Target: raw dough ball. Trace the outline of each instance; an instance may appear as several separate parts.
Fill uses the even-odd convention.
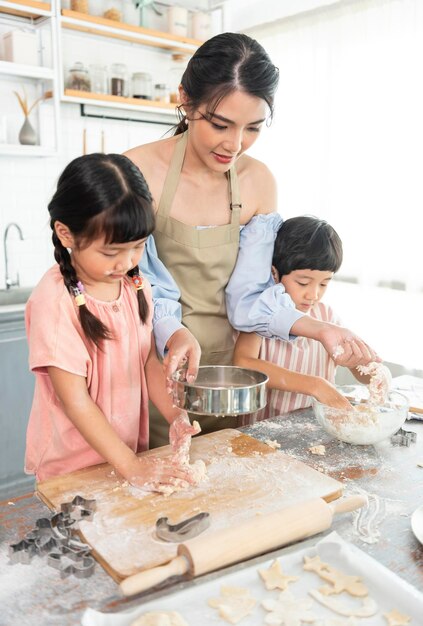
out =
[[[324,456],[326,454],[326,450],[324,445],[320,444],[318,445],[314,445],[309,448],[309,452],[313,453],[312,454]]]
[[[223,619],[232,624],[236,624],[251,613],[256,603],[256,600],[250,596],[250,590],[243,588],[226,586],[222,586],[220,592],[220,598],[212,598],[208,600],[208,604],[213,608],[217,608],[219,610],[219,614]]]
[[[282,572],[279,561],[275,559],[269,568],[265,570],[257,570],[260,576],[264,582],[266,589],[270,590],[279,589],[283,591],[285,590],[290,582],[294,582],[300,579],[299,577],[286,575]]]
[[[133,622],[132,622],[131,626],[189,626],[187,622],[184,620],[180,614],[174,611],[154,611],[143,614],[139,617]]]

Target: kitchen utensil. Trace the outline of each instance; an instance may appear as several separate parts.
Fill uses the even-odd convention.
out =
[[[198,535],[210,526],[210,516],[208,512],[203,512],[173,525],[169,523],[169,517],[162,517],[157,520],[155,529],[156,535],[158,538],[168,542],[179,543],[187,539],[193,538]]]
[[[395,445],[399,445],[403,446],[410,447],[411,443],[415,443],[417,438],[417,433],[413,431],[408,431],[401,428],[391,436],[391,443]]]
[[[422,545],[423,543],[423,505],[420,505],[413,513],[411,519],[411,527],[413,532],[415,536]]]
[[[166,516],[174,525],[201,512],[210,513],[210,526],[197,537],[207,545],[210,535],[229,526],[236,527],[251,518],[266,516],[283,507],[320,497],[330,501],[339,497],[344,489],[342,483],[273,448],[265,443],[233,429],[225,429],[193,438],[189,457],[192,463],[202,459],[207,466],[207,480],[192,488],[166,497],[157,493],[144,493],[118,478],[110,465],[104,464],[83,469],[73,473],[55,477],[37,484],[37,495],[52,509],[58,510],[62,502],[71,500],[75,494],[96,499],[97,508],[92,521],[79,520],[78,525],[83,540],[93,548],[93,555],[117,582],[140,571],[166,563],[176,556],[178,544],[157,540],[154,533],[156,520]],[[170,445],[142,453],[141,457],[167,458],[173,454]]]
[[[150,588],[164,581],[171,576],[181,576],[188,573],[192,578],[206,573],[311,536],[329,529],[335,514],[352,511],[362,507],[366,502],[366,497],[357,495],[329,504],[319,497],[275,512],[265,516],[256,516],[240,525],[221,530],[209,536],[207,542],[198,537],[181,544],[178,548],[178,556],[165,565],[129,577],[120,583],[120,589],[124,595],[130,596]]]
[[[176,371],[172,378],[173,382],[173,399],[175,405],[188,411],[197,414],[223,416],[246,414],[254,412],[265,407],[266,403],[266,384],[269,378],[263,373],[248,369],[230,366],[200,366],[196,380],[190,384],[186,380],[186,370],[182,369]]]
[[[329,434],[344,442],[361,445],[370,445],[385,440],[398,431],[405,421],[408,413],[408,402],[405,396],[395,391],[389,392],[387,401],[384,405],[376,406],[368,402],[369,392],[366,386],[346,386],[336,387],[352,404],[352,409],[337,409],[323,404],[314,399],[313,404],[314,412],[319,423]]]

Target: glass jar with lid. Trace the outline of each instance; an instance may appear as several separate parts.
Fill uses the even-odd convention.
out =
[[[88,70],[82,62],[75,62],[69,70],[66,82],[66,88],[69,89],[89,92],[91,89],[91,83]]]
[[[121,63],[115,63],[111,65],[110,72],[110,91],[111,95],[127,97],[128,93],[128,79],[127,68],[125,64]]]
[[[134,98],[144,99],[148,100],[152,100],[152,78],[150,74],[146,72],[137,72],[132,74],[132,94]]]
[[[167,103],[171,102],[170,101],[170,94],[168,85],[164,83],[158,83],[154,85],[154,100],[158,102]]]
[[[180,103],[179,92],[179,87],[181,83],[182,76],[186,68],[189,58],[187,55],[182,54],[178,53],[174,53],[172,56],[172,64],[168,74],[168,78],[170,95],[170,102],[175,103]]]
[[[89,70],[91,82],[91,90],[93,93],[104,94],[108,94],[108,75],[107,68],[104,66],[96,64],[89,65]]]

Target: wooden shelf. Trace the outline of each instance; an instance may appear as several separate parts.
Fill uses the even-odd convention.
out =
[[[160,48],[174,52],[193,53],[204,42],[190,38],[178,36],[163,32],[127,24],[97,16],[86,14],[64,9],[62,9],[61,26],[65,28],[102,36]]]
[[[135,98],[117,96],[67,89],[65,89],[62,101],[84,104],[89,104],[95,106],[132,110],[153,113],[164,114],[170,118],[173,117],[176,121],[176,104],[172,104]]]
[[[41,66],[31,65],[26,65],[5,61],[0,61],[0,76],[3,75],[24,77],[33,79],[44,80],[54,80],[54,73],[53,69]]]
[[[40,2],[36,0],[12,0],[14,1],[0,0],[0,13],[4,13],[20,17],[25,17],[34,19],[46,16],[51,16],[52,12],[50,3]]]

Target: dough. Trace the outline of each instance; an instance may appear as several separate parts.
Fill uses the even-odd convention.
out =
[[[132,621],[131,626],[189,626],[187,622],[182,617],[180,614],[174,611],[152,611],[144,614],[139,617],[133,622]]]
[[[278,449],[282,447],[281,446],[277,441],[276,439],[274,440],[272,440],[268,439],[263,442],[272,448],[274,449]]]
[[[219,615],[225,620],[231,624],[236,624],[251,613],[257,601],[249,595],[250,591],[244,588],[226,586],[222,586],[220,592],[220,598],[211,598],[207,601],[210,607],[219,609]]]
[[[311,557],[304,556],[304,571],[312,571],[318,574],[324,580],[330,583],[333,586],[324,586],[319,590],[321,594],[325,595],[338,594],[345,591],[351,595],[361,597],[368,595],[368,589],[361,581],[361,577],[347,575],[337,570],[326,563],[322,562],[319,556]]]
[[[263,600],[261,604],[269,613],[264,620],[265,624],[291,626],[301,626],[303,622],[308,623],[313,623],[318,617],[310,611],[313,601],[306,598],[297,598],[289,591],[284,591],[279,594],[278,600],[268,599]]]
[[[392,378],[390,371],[387,367],[380,363],[372,362],[366,366],[362,365],[357,366],[356,368],[359,373],[365,375],[370,375],[369,392],[369,403],[375,405],[383,405],[387,401]]]
[[[312,454],[324,456],[326,454],[326,450],[324,445],[320,444],[318,445],[314,445],[309,448],[309,452],[313,453]]]
[[[388,613],[384,613],[383,615],[387,621],[388,626],[407,626],[410,622],[411,618],[408,616],[400,613],[394,609]]]
[[[300,579],[299,577],[286,575],[282,572],[279,561],[275,559],[269,568],[265,570],[257,570],[260,576],[264,582],[266,589],[270,590],[279,589],[283,591],[285,590],[290,582],[294,582]]]
[[[330,618],[318,624],[318,626],[359,626],[359,622],[355,619],[351,617],[346,620],[338,618]]]
[[[343,604],[339,598],[328,597],[324,595],[317,590],[310,590],[309,594],[322,605],[339,614],[348,617],[370,617],[376,614],[378,610],[378,606],[374,600],[369,597],[364,598],[359,606],[352,608]]]

